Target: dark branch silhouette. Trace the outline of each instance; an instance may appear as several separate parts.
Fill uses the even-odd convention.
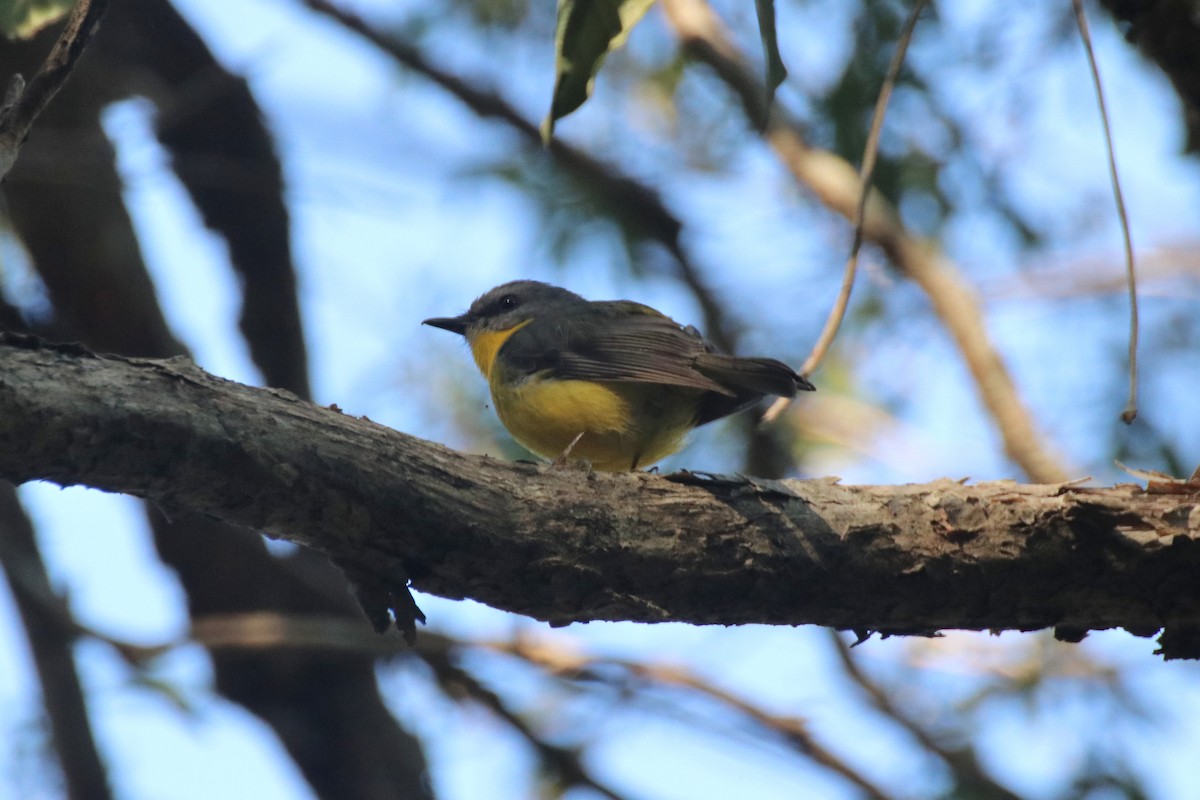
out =
[[[182,358],[163,361],[99,357],[70,346],[51,347],[10,333],[0,348],[0,476],[16,481],[39,479],[136,494],[174,515],[202,514],[304,544],[372,572],[399,594],[407,575],[417,589],[453,598],[465,597],[558,624],[589,620],[680,621],[698,624],[819,624],[862,632],[930,634],[945,627],[982,630],[1057,628],[1063,638],[1080,639],[1088,630],[1121,627],[1144,636],[1166,627],[1167,657],[1194,657],[1192,631],[1200,624],[1195,575],[1200,563],[1200,515],[1189,501],[1197,488],[1184,482],[1157,493],[1126,485],[1104,489],[994,482],[971,485],[945,479],[924,485],[847,487],[829,479],[781,482],[685,473],[664,477],[642,473],[597,474],[469,456],[272,390],[255,389],[212,377]]]

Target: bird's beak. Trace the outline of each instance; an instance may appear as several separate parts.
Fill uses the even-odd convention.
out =
[[[464,314],[457,317],[439,318],[432,318],[424,320],[422,324],[428,325],[450,331],[460,335],[465,335],[468,322],[468,315]]]

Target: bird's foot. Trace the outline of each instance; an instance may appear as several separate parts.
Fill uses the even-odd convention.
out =
[[[570,454],[576,445],[583,436],[585,432],[581,432],[574,437],[561,454],[552,461],[552,465],[556,467],[562,467],[567,465]],[[590,472],[590,464],[587,466]]]

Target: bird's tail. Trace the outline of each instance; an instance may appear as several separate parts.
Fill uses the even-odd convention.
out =
[[[749,392],[765,395],[792,397],[799,391],[811,391],[816,388],[805,378],[780,361],[768,358],[730,356],[716,353],[703,353],[696,358],[695,368],[713,381],[738,393]]]

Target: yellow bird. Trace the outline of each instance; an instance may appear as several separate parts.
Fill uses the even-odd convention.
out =
[[[585,460],[597,470],[620,471],[650,465],[678,450],[690,429],[746,408],[767,395],[794,396],[799,390],[815,390],[809,381],[778,360],[721,355],[695,328],[682,326],[649,306],[630,301],[590,301],[565,289],[528,279],[500,285],[476,299],[467,312],[456,317],[426,319],[423,323],[464,335],[489,386],[498,417],[517,441],[536,454],[561,461]]]

